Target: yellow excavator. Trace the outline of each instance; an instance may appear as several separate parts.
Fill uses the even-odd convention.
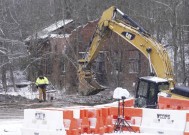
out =
[[[94,60],[98,55],[104,41],[108,38],[110,33],[114,32],[124,39],[141,52],[148,59],[150,67],[150,76],[140,77],[138,83],[136,91],[136,105],[141,107],[145,106],[149,107],[157,104],[158,93],[163,91],[169,96],[176,98],[183,98],[188,99],[189,95],[189,89],[184,87],[176,87],[175,83],[173,70],[170,59],[166,50],[163,46],[159,43],[142,27],[132,19],[117,8],[113,6],[104,11],[99,21],[95,32],[90,43],[90,47],[88,51],[84,57],[79,60],[79,68],[78,72],[79,84],[79,92],[83,95],[88,95],[96,93],[105,89],[105,88],[100,85],[94,78],[95,75],[91,69],[91,65]]]

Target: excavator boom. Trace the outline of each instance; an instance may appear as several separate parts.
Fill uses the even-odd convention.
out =
[[[91,64],[97,56],[99,52],[102,47],[103,42],[106,40],[110,32],[114,32],[124,39],[136,48],[148,58],[150,65],[151,72],[152,74],[156,74],[156,76],[169,80],[170,84],[170,89],[174,89],[174,77],[170,59],[169,58],[167,52],[163,46],[155,40],[139,25],[134,21],[127,15],[122,12],[118,9],[113,6],[108,9],[104,11],[97,25],[96,31],[95,32],[89,45],[90,47],[84,58],[79,60],[79,68],[78,72],[79,80],[79,91],[84,95],[88,95],[99,92],[100,91],[104,89],[105,88],[100,86],[93,78],[94,78],[94,74],[91,70]],[[116,18],[117,14],[119,14],[122,16],[122,20]]]

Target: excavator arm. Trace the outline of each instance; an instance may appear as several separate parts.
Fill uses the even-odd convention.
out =
[[[153,71],[154,70],[155,73],[158,77],[166,79],[171,81],[174,82],[173,78],[173,71],[172,67],[171,62],[167,53],[167,52],[163,46],[152,38],[151,36],[144,34],[140,33],[138,30],[138,29],[128,25],[120,23],[115,20],[110,20],[108,25],[111,30],[116,33],[121,37],[123,38],[132,45],[136,48],[147,57],[149,61],[151,74],[154,74]],[[153,69],[152,68],[153,66]]]
[[[110,32],[114,32],[124,39],[136,48],[147,57],[149,61],[150,69],[151,73],[154,74],[159,77],[166,79],[170,81],[170,89],[174,88],[174,83],[173,70],[171,64],[171,62],[165,49],[162,45],[155,40],[140,26],[128,16],[115,7],[113,6],[108,9],[104,11],[97,25],[96,31],[95,32],[89,45],[90,47],[84,58],[79,60],[79,68],[78,72],[79,80],[79,91],[84,95],[88,95],[99,92],[100,91],[104,89],[105,88],[101,86],[93,79],[94,75],[92,71],[91,70],[91,64],[93,61],[97,56],[103,44],[103,43],[107,38]],[[116,18],[117,14],[120,14],[123,20],[118,19]]]

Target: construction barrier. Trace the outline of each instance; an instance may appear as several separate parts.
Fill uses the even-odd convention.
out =
[[[63,113],[59,111],[44,110],[38,109],[25,109],[24,112],[24,119],[23,128],[21,128],[22,135],[66,135],[65,129],[63,123]]]
[[[158,99],[158,105],[159,109],[163,109],[176,110],[189,110],[189,100],[177,99],[172,98],[168,97],[159,96]]]
[[[186,123],[185,128],[184,135],[189,135],[189,113],[187,113],[186,116]]]
[[[186,111],[174,110],[170,110],[152,109],[143,109],[142,124],[141,122],[140,132],[143,133],[164,134],[162,135],[183,135],[185,129],[186,119]]]
[[[144,133],[149,134],[177,135],[189,135],[189,111],[183,110],[169,110],[157,109],[139,108],[135,108],[131,106],[134,105],[130,103],[131,107],[122,106],[118,106],[117,101],[116,103],[100,105],[91,107],[89,106],[80,106],[60,108],[52,108],[30,109],[26,109],[24,112],[24,124],[22,130],[22,135],[73,135],[90,134],[94,134],[101,135],[115,132],[117,128],[121,131],[128,132],[132,132],[144,134]],[[130,100],[126,100],[124,104],[128,105],[127,102],[133,102]],[[123,120],[123,123],[119,123],[119,120]]]

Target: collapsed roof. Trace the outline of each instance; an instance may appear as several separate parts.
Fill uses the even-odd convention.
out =
[[[61,34],[56,34],[55,31],[62,28],[63,27],[64,27],[69,24],[73,22],[73,20],[71,19],[67,19],[65,20],[60,20],[57,22],[53,24],[52,24],[49,26],[40,31],[37,32],[25,39],[25,42],[30,41],[32,39],[44,39],[48,37],[52,37],[50,36],[54,37],[55,35],[59,35]],[[65,32],[64,36],[67,37],[67,35]]]

